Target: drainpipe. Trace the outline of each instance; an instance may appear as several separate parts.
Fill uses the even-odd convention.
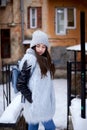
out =
[[[0,83],[2,79],[2,72],[1,74],[2,65],[1,52],[1,28],[0,31]]]
[[[21,35],[22,39],[21,41],[23,44],[24,38],[24,0],[20,0],[21,10]]]

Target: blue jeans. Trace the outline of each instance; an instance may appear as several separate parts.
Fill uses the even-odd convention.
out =
[[[54,120],[50,120],[46,122],[42,122],[42,123],[45,128],[45,130],[55,130],[55,125],[53,121]],[[29,124],[28,126],[28,130],[38,130],[39,124],[39,123],[35,124]]]

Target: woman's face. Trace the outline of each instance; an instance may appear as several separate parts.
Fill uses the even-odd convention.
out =
[[[37,44],[36,47],[36,52],[40,55],[44,54],[45,50],[46,50],[46,46],[41,43],[39,44]]]

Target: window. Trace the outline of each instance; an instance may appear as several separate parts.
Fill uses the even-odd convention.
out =
[[[72,28],[72,29],[76,27],[76,17],[75,19],[76,14],[76,10],[72,8],[68,8],[67,11],[67,28]]]
[[[60,8],[62,9],[57,9],[56,12],[56,32],[59,34],[65,34],[65,30],[66,32],[65,27],[65,20],[64,13],[64,9]]]
[[[60,34],[61,35],[66,34],[66,29],[75,29],[76,27],[76,20],[75,15],[76,17],[76,12],[75,8],[56,8],[56,34]]]
[[[42,8],[40,7],[28,7],[28,28],[41,28],[42,26]]]
[[[4,0],[0,0],[0,6],[4,7],[5,5],[6,7],[6,2],[8,1]]]
[[[37,16],[36,18],[37,14],[37,9],[35,8],[30,8],[30,27],[32,28],[36,28],[37,26]]]

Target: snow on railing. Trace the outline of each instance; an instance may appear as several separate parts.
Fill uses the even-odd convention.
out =
[[[74,98],[73,100],[72,98],[70,109],[70,111],[72,119],[73,126],[74,130],[87,130],[87,115],[86,113],[86,118],[85,119],[81,117],[81,99],[79,98]],[[86,107],[87,105],[87,98],[86,100]],[[86,112],[87,114],[87,110],[86,108]]]
[[[3,113],[0,118],[0,124],[3,123],[3,124],[6,123],[4,124],[9,123],[16,123],[19,117],[20,115],[21,117],[21,113],[23,109],[22,106],[21,99],[21,95],[19,95],[21,94],[17,95],[13,101],[11,102]]]

